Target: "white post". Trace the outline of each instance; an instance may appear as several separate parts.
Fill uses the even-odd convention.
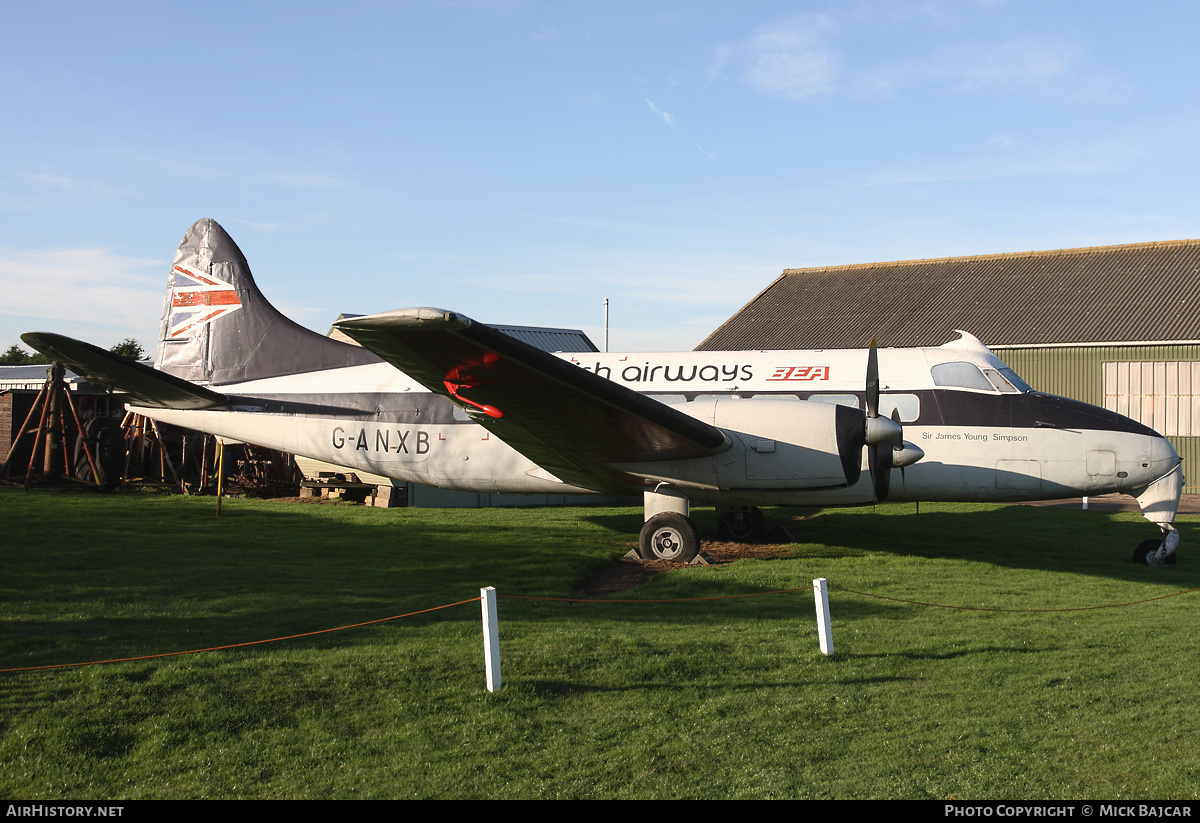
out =
[[[487,690],[492,693],[501,687],[501,675],[498,634],[498,624],[495,588],[490,586],[481,589],[482,619]]]
[[[820,646],[822,653],[828,656],[833,654],[833,646],[827,586],[826,578],[813,579],[813,585]]]
[[[1082,497],[1082,510],[1088,510],[1089,504],[1089,500],[1087,496]]]
[[[604,351],[606,354],[609,350],[609,300],[606,296],[604,299]]]

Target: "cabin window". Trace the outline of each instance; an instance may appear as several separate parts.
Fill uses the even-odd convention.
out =
[[[857,396],[850,394],[814,394],[807,399],[813,402],[835,405],[841,405],[851,407],[856,409],[860,408],[860,402]]]
[[[958,361],[937,364],[932,367],[931,372],[935,386],[939,386],[961,388],[992,392],[998,391],[996,387],[989,381],[974,363]]]
[[[879,401],[879,412],[881,416],[891,417],[894,410],[898,410],[901,423],[908,423],[916,421],[920,413],[920,398],[914,394],[881,394]]]

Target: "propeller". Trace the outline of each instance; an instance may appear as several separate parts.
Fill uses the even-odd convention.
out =
[[[898,435],[892,442],[893,451],[892,458],[892,466],[901,470],[901,476],[903,481],[905,467],[917,462],[924,457],[924,451],[914,444],[904,440]],[[894,408],[892,414],[893,421],[900,426],[900,413],[898,408]]]
[[[877,340],[872,339],[868,354],[866,381],[866,426],[865,443],[868,450],[868,466],[876,502],[882,502],[889,496],[891,468],[901,468],[902,482],[905,467],[919,461],[925,453],[916,446],[902,439],[903,430],[898,409],[894,409],[890,418],[879,415],[879,394],[880,386],[878,368]]]

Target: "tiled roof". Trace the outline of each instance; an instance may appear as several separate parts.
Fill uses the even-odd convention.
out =
[[[1048,251],[785,270],[781,276],[702,343],[697,350],[737,350],[865,347],[874,336],[882,346],[938,345],[956,337],[954,329],[967,330],[990,346],[1088,343],[1200,341],[1200,240],[1177,241]]]
[[[565,352],[597,352],[597,348],[582,330],[520,326],[495,325],[494,328],[540,349],[550,352],[560,351]]]

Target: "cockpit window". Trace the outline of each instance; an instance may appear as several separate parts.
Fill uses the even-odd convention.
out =
[[[957,361],[933,365],[931,372],[935,385],[1004,393],[1021,393],[1033,390],[1010,368],[1004,366],[998,369],[988,367],[981,369],[973,363]]]
[[[1009,367],[1003,367],[998,370],[1018,391],[1023,393],[1033,391],[1032,387],[1027,383]]]
[[[983,372],[985,376],[992,384],[995,389],[1003,393],[1018,393],[1016,387],[1011,384],[1008,379],[995,369],[985,368]]]
[[[993,392],[998,389],[984,375],[977,366],[972,363],[959,361],[937,364],[932,367],[931,372],[935,385],[970,389]]]

